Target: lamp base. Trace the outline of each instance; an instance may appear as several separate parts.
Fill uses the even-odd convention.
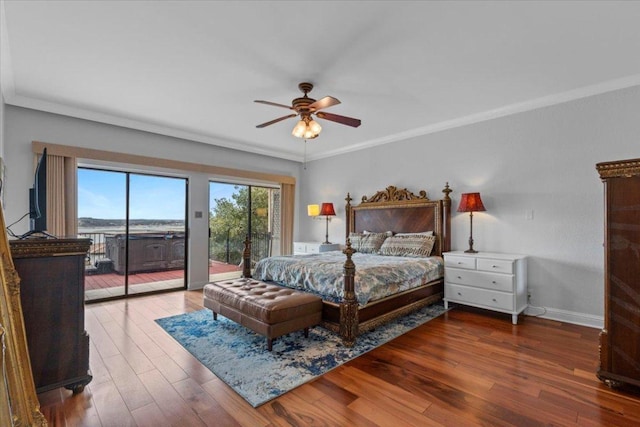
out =
[[[327,214],[326,219],[326,228],[325,241],[321,244],[331,244],[328,239],[328,226],[330,219],[330,218]]]
[[[468,249],[468,250],[463,251],[466,253],[478,253],[478,251],[472,249]]]

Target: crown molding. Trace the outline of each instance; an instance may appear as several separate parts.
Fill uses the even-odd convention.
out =
[[[308,161],[318,160],[404,140],[490,120],[520,113],[548,107],[584,98],[640,85],[640,74],[630,76],[580,88],[519,103],[512,104],[491,110],[429,125],[424,127],[417,128],[343,148],[308,157]]]
[[[57,114],[142,131],[182,139],[205,143],[211,145],[267,156],[300,162],[303,160],[301,156],[290,152],[263,149],[241,141],[236,141],[200,134],[179,129],[121,117],[73,107],[23,96],[5,97],[5,103],[10,105]]]

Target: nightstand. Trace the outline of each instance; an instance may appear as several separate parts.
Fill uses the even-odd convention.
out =
[[[340,245],[331,243],[327,244],[316,242],[294,242],[294,255],[309,254],[313,254],[323,252],[331,251],[340,250]]]
[[[450,302],[456,303],[512,314],[512,324],[517,324],[518,316],[527,306],[527,269],[526,256],[513,254],[482,252],[473,254],[460,251],[444,253],[445,267],[445,290],[444,295],[445,309]]]

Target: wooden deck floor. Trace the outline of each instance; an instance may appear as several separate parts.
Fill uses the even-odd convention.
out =
[[[168,270],[152,272],[146,272],[129,275],[129,285],[135,285],[179,279],[184,277],[184,270],[181,269],[177,270]],[[86,275],[85,278],[85,290],[93,290],[117,287],[123,286],[125,278],[123,274],[119,274],[115,273]],[[209,268],[209,274],[223,273],[242,270],[242,268],[237,266],[211,260]]]
[[[516,327],[509,322],[511,316],[465,308],[457,308],[350,362],[258,408],[254,409],[171,338],[155,323],[155,319],[202,308],[202,291],[180,291],[125,300],[91,304],[86,307],[86,326],[91,342],[91,368],[94,378],[83,393],[74,396],[63,388],[39,395],[43,411],[51,426],[350,426],[624,426],[640,425],[640,393],[635,389],[618,391],[609,389],[595,377],[598,360],[598,330],[525,316]]]

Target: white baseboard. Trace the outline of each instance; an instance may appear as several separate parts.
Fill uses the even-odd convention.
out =
[[[187,288],[189,290],[198,290],[203,289],[206,284],[210,282],[189,282]]]
[[[523,313],[526,315],[533,316],[584,326],[600,329],[604,327],[604,317],[589,314],[557,309],[553,308],[539,307],[528,306]]]

